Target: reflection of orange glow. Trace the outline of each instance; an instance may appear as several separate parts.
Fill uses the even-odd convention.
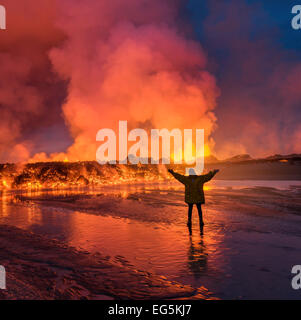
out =
[[[129,195],[130,194],[126,191],[122,191],[121,193],[121,197],[124,199],[127,199]]]
[[[2,206],[1,214],[3,217],[7,216],[7,206],[6,199],[7,195],[5,190],[4,190],[1,195],[2,198],[0,202],[2,204],[1,208]]]
[[[146,270],[152,273],[166,272],[167,276],[176,274],[183,269],[187,275],[197,278],[203,275],[205,271],[209,274],[220,274],[225,270],[224,243],[223,239],[224,233],[216,232],[215,228],[205,228],[204,236],[199,234],[197,211],[194,207],[193,218],[193,234],[189,237],[186,225],[186,207],[172,205],[174,200],[183,202],[183,195],[172,191],[169,185],[161,184],[160,189],[164,187],[166,192],[164,197],[159,194],[157,185],[147,186],[148,190],[152,193],[151,197],[144,195],[144,187],[140,186],[126,187],[126,189],[119,187],[102,189],[109,197],[100,196],[100,200],[102,214],[98,215],[86,213],[84,209],[68,212],[58,207],[44,209],[43,204],[35,205],[30,203],[30,207],[21,205],[13,206],[7,203],[2,202],[2,209],[1,216],[11,224],[23,229],[40,233],[45,231],[52,236],[54,230],[61,235],[65,242],[79,250],[84,250],[92,253],[99,252],[104,256],[111,256],[113,261],[134,266],[135,270]],[[137,215],[148,217],[150,213],[160,211],[154,215],[155,222],[142,223],[133,219],[118,219],[106,214],[106,205],[109,199],[118,209],[118,215],[127,217],[129,212],[136,210]],[[125,200],[120,203],[120,198],[115,193],[137,195],[142,199],[141,203],[131,200]],[[204,213],[205,223],[214,223],[215,216],[208,208]],[[173,213],[180,223],[172,223],[165,227],[164,218],[170,219]],[[46,195],[71,195],[74,193],[67,192],[47,191]],[[158,210],[157,203],[164,202],[164,210]],[[92,197],[90,204],[92,208],[95,204],[95,197]],[[27,194],[31,197],[42,193],[34,192]],[[99,190],[94,190],[91,194],[99,195]],[[150,207],[149,199],[153,200],[154,206]],[[170,205],[164,201],[170,197]],[[107,210],[111,211],[110,204]]]

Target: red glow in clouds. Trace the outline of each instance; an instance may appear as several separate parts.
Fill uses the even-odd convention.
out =
[[[300,74],[299,67],[292,69],[286,64],[279,64],[280,54],[270,53],[267,42],[251,41],[246,37],[249,17],[244,15],[244,23],[238,20],[240,14],[246,15],[245,2],[230,1],[228,8],[216,1],[211,1],[209,16],[204,20],[204,31],[222,45],[231,49],[228,55],[233,58],[233,69],[226,69],[218,87],[213,71],[208,72],[208,56],[195,36],[189,23],[181,15],[185,1],[137,0],[59,0],[43,0],[37,1],[1,0],[8,13],[7,30],[0,32],[0,110],[0,162],[60,160],[93,160],[98,146],[95,137],[99,129],[106,128],[117,129],[120,120],[128,121],[129,128],[205,129],[207,154],[211,151],[219,157],[229,156],[236,153],[249,152],[254,155],[277,152],[296,152],[300,142],[300,128],[280,130],[279,123],[291,128],[292,115],[288,110],[290,102],[300,99],[300,91],[295,84]],[[261,73],[265,68],[265,61],[277,60],[277,67],[269,76],[263,77]],[[271,110],[277,107],[283,111],[274,114],[273,121],[267,121]],[[237,76],[239,72],[241,86],[249,91],[237,87]],[[225,18],[216,20],[216,13],[223,13]],[[262,59],[258,57],[259,52],[268,52]],[[222,100],[216,103],[221,92]]]
[[[214,76],[206,71],[206,56],[200,44],[190,39],[183,26],[176,23],[180,2],[151,0],[109,1],[78,1],[64,0],[55,5],[55,1],[30,1],[21,10],[20,2],[10,0],[7,6],[13,17],[10,22],[11,30],[1,45],[7,52],[1,54],[1,103],[4,107],[4,112],[1,122],[1,147],[2,160],[25,160],[29,157],[32,145],[30,141],[20,141],[25,125],[30,126],[33,119],[46,118],[48,113],[59,110],[52,110],[50,102],[44,100],[51,95],[55,95],[56,85],[54,81],[64,80],[68,82],[66,99],[61,108],[66,123],[74,140],[73,145],[64,153],[50,155],[51,160],[77,160],[94,159],[97,146],[95,139],[97,131],[101,128],[117,128],[119,120],[128,120],[129,127],[156,128],[204,128],[208,137],[214,129],[216,120],[213,112],[218,94]],[[42,153],[34,155],[34,160],[47,160],[46,154]],[[47,81],[49,76],[50,85],[41,85],[39,80]],[[31,20],[30,16],[39,16],[39,21]],[[50,77],[49,63],[53,69]],[[28,15],[25,21],[24,12]]]

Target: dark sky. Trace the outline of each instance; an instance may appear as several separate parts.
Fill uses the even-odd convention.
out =
[[[292,15],[291,10],[296,1],[282,0],[273,1],[267,0],[228,0],[224,1],[214,0],[190,0],[187,8],[190,21],[192,22],[198,38],[208,54],[211,69],[217,78],[221,93],[216,111],[218,122],[218,128],[214,134],[216,149],[227,148],[231,149],[232,145],[241,146],[241,150],[255,155],[259,154],[299,152],[300,139],[301,101],[301,75],[300,70],[301,54],[301,31],[293,30],[291,26]]]

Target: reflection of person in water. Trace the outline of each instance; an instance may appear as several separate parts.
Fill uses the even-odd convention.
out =
[[[206,248],[202,237],[199,242],[193,242],[192,237],[190,237],[190,246],[188,252],[188,267],[192,274],[193,274],[195,278],[199,278],[202,274],[206,274],[208,266],[207,265],[207,255]]]
[[[189,176],[185,176],[177,173],[170,169],[168,171],[179,181],[185,185],[185,201],[188,205],[188,220],[187,225],[191,230],[192,213],[193,205],[196,204],[198,210],[200,226],[201,230],[204,224],[202,214],[202,209],[201,205],[205,203],[205,200],[203,187],[204,183],[210,181],[220,170],[214,170],[205,175],[197,175],[192,167],[189,171]]]

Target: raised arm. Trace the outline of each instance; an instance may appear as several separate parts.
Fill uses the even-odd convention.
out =
[[[184,184],[185,184],[186,180],[186,177],[185,176],[175,172],[171,169],[169,169],[168,172],[172,174],[178,181]]]
[[[202,176],[202,179],[204,183],[210,181],[219,171],[220,170],[216,169],[212,171],[211,171],[207,174]]]

